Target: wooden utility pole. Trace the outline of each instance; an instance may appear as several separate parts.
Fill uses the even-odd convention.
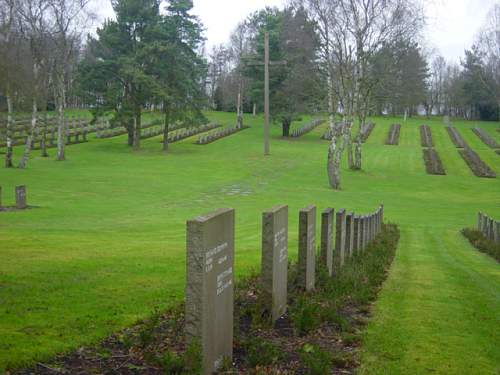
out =
[[[265,54],[264,58],[265,74],[264,81],[265,79],[264,108],[265,113],[264,134],[264,155],[267,156],[270,154],[269,135],[269,34],[267,31],[265,34]]]

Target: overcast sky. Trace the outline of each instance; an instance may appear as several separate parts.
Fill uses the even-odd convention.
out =
[[[449,61],[458,62],[465,48],[470,48],[476,33],[483,23],[489,9],[496,3],[500,3],[500,0],[423,0],[426,5],[426,11],[428,19],[428,25],[426,33],[426,47],[430,49],[435,48]],[[235,28],[238,23],[251,13],[266,6],[280,6],[284,5],[284,0],[194,0],[194,8],[193,13],[199,16],[206,29],[207,47],[209,48],[213,45],[227,42],[231,31]],[[99,14],[103,19],[113,15],[110,0],[96,0]]]

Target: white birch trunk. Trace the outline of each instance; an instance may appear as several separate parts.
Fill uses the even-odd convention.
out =
[[[64,115],[65,101],[65,90],[64,85],[60,80],[59,84],[60,84],[58,96],[59,96],[58,101],[58,123],[57,146],[57,161],[65,161],[65,139],[64,139],[66,128],[66,123]]]
[[[38,78],[39,68],[36,62],[33,65],[33,82],[34,80],[33,90],[34,94],[33,95],[32,109],[31,126],[27,135],[25,147],[23,155],[18,165],[18,168],[23,169],[25,168],[29,159],[29,155],[31,150],[34,136],[34,132],[36,128],[37,124],[38,110],[37,100],[38,88]]]
[[[5,165],[6,168],[12,168],[13,166],[12,158],[13,152],[12,128],[13,122],[13,109],[12,98],[9,90],[7,90],[6,97],[8,111],[6,129],[6,144],[7,148],[6,152]]]

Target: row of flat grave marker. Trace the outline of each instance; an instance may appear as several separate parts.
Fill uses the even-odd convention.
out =
[[[292,130],[292,132],[290,132],[290,137],[299,137],[311,131],[315,128],[319,126],[326,121],[324,120],[326,119],[314,119],[312,121],[297,129]]]
[[[198,345],[202,353],[203,374],[210,374],[219,369],[225,360],[232,360],[234,313],[234,262],[235,240],[235,209],[227,208],[187,221],[187,228],[185,329],[187,345]],[[274,207],[262,214],[262,242],[261,279],[263,294],[263,301],[274,322],[284,315],[287,307],[288,271],[288,205]],[[337,212],[337,230],[334,249],[333,233],[334,219],[334,211],[331,207],[321,213],[321,253],[320,260],[327,268],[331,276],[335,276],[335,270],[342,266],[347,259],[366,249],[367,245],[381,232],[383,220],[383,206],[370,215],[360,216],[345,212],[344,208]],[[313,291],[315,287],[316,235],[316,206],[309,206],[299,211],[298,286],[307,291]]]
[[[478,218],[477,229],[487,238],[497,244],[500,244],[500,221],[496,221],[483,213],[479,211]]]
[[[195,144],[200,145],[204,145],[209,144],[227,136],[229,136],[238,132],[249,128],[248,126],[236,127],[220,128],[206,134],[200,135],[195,143]]]
[[[386,145],[399,145],[399,140],[400,136],[401,126],[400,124],[392,124],[389,130],[387,138],[385,142]]]
[[[27,204],[26,187],[25,185],[15,186],[15,195],[16,203],[15,208],[18,209],[24,209],[28,208]],[[0,211],[11,207],[3,206],[2,201],[2,188],[0,185]]]

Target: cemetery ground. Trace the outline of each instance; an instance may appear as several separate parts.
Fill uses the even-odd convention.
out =
[[[67,147],[66,162],[55,162],[54,150],[49,150],[51,158],[40,158],[36,150],[26,170],[0,169],[0,184],[3,189],[3,204],[13,204],[14,185],[26,184],[28,204],[38,207],[32,210],[0,213],[0,372],[6,368],[28,366],[59,353],[95,343],[111,334],[182,300],[185,276],[185,221],[220,207],[236,208],[236,240],[235,273],[240,278],[260,268],[261,244],[261,213],[278,204],[289,205],[289,246],[291,259],[296,260],[298,209],[314,203],[320,211],[327,207],[342,208],[359,213],[371,212],[382,202],[385,207],[385,220],[400,225],[401,237],[394,262],[372,311],[369,324],[363,334],[361,349],[361,373],[496,373],[500,365],[499,333],[500,317],[500,268],[494,259],[474,249],[458,231],[475,224],[478,210],[500,219],[500,179],[475,177],[452,143],[440,119],[373,119],[376,125],[363,148],[363,172],[352,172],[343,167],[343,191],[335,192],[329,188],[326,173],[326,141],[319,139],[326,129],[326,123],[299,138],[282,140],[279,126],[272,127],[271,157],[263,157],[261,118],[244,117],[251,128],[207,145],[194,145],[195,137],[173,144],[167,156],[160,150],[159,137],[143,140],[141,151],[135,152],[126,147],[124,136]],[[472,149],[499,175],[500,157],[470,130],[477,124],[499,142],[498,123],[457,122],[452,122]],[[430,126],[434,143],[447,174],[440,176],[426,175],[418,126],[425,123]],[[392,123],[401,123],[399,146],[383,145]],[[209,113],[209,119],[234,126],[235,114]],[[302,123],[312,120],[304,116]]]

